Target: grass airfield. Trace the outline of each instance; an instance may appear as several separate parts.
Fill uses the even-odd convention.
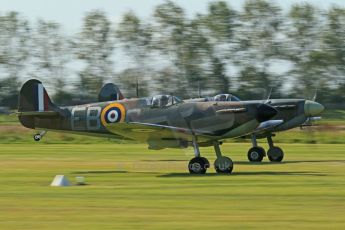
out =
[[[285,158],[283,163],[269,163],[266,158],[262,164],[247,163],[246,155],[250,144],[229,143],[222,146],[223,155],[231,156],[235,163],[234,173],[230,175],[217,175],[212,167],[205,176],[192,176],[187,173],[187,163],[193,156],[192,149],[178,150],[148,151],[146,145],[136,144],[48,144],[37,143],[0,144],[0,229],[189,229],[345,229],[345,145],[309,144],[277,144],[285,150]],[[84,176],[88,185],[55,188],[48,186],[56,174],[66,175],[73,184],[76,176]],[[212,162],[216,159],[212,148],[201,148],[202,154]]]

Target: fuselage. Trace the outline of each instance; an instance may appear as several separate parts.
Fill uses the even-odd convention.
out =
[[[107,122],[115,123],[122,122],[136,122],[162,125],[193,130],[204,133],[206,135],[217,140],[242,136],[249,133],[255,129],[261,122],[257,119],[259,102],[185,102],[173,103],[168,106],[153,106],[151,98],[141,98],[137,99],[127,99],[116,101],[105,102],[65,107],[59,107],[60,116],[54,117],[34,117],[34,127],[28,127],[43,130],[52,130],[98,136],[107,136],[115,138],[123,138],[105,128]],[[25,117],[21,117],[20,119],[25,126]]]

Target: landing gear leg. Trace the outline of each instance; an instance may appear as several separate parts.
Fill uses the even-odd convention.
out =
[[[222,156],[218,141],[215,141],[214,143],[214,147],[217,158],[214,163],[214,166],[217,173],[226,173],[231,174],[233,169],[233,161],[228,157]]]
[[[193,142],[194,153],[195,157],[192,159],[191,159],[188,165],[189,172],[192,174],[205,174],[210,165],[208,160],[206,159],[208,158],[202,157],[200,156],[200,152],[196,137],[195,139],[194,137]]]
[[[43,131],[39,133],[34,135],[34,137],[33,137],[35,141],[40,141],[47,132],[45,131]]]
[[[267,153],[268,157],[271,162],[280,162],[282,161],[284,157],[284,153],[282,149],[278,147],[274,146],[273,140],[272,139],[272,135],[268,135],[270,136],[267,136],[267,140],[270,148],[269,149]]]
[[[266,154],[264,148],[258,146],[257,143],[256,137],[253,133],[252,138],[252,144],[254,146],[250,149],[249,150],[247,156],[249,161],[252,162],[261,162]]]

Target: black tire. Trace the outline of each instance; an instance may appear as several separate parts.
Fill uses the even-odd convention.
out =
[[[209,165],[208,160],[206,158],[202,157],[196,157],[192,159],[191,159],[188,165],[188,167],[190,174],[205,174]]]
[[[41,140],[41,136],[39,134],[35,134],[37,135],[34,135],[34,140],[36,141],[40,141]]]
[[[203,157],[199,157],[204,161],[204,166],[206,169],[210,167],[210,164],[207,158]]]
[[[233,170],[233,164],[232,160],[228,157],[224,157],[224,156],[220,158],[217,158],[215,162],[214,161],[214,166],[217,173],[231,174]]]
[[[249,149],[247,156],[249,161],[252,162],[261,162],[266,154],[264,148],[260,147],[252,147],[254,148]]]
[[[273,162],[280,162],[282,161],[284,157],[284,153],[282,149],[278,147],[273,147],[269,149],[267,154],[270,161]]]

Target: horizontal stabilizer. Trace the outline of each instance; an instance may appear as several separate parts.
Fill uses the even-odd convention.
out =
[[[10,115],[23,116],[47,116],[45,117],[59,116],[60,114],[59,112],[51,111],[28,111],[24,112],[17,112]]]

